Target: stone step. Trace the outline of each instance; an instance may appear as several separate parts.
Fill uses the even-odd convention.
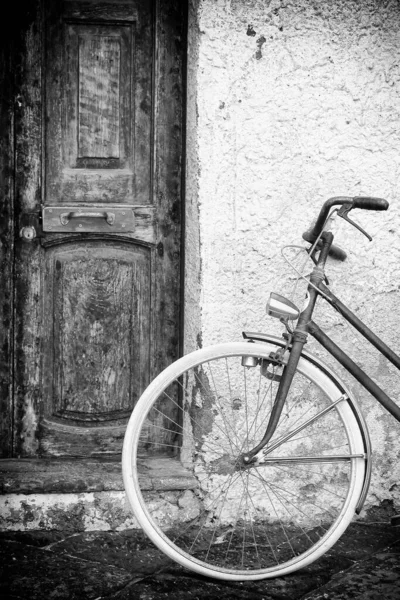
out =
[[[0,531],[51,530],[66,530],[70,532],[97,530],[120,530],[138,527],[127,500],[123,484],[120,459],[0,459]],[[168,519],[183,514],[183,506],[190,505],[189,490],[196,488],[197,482],[191,473],[174,458],[142,458],[139,465],[140,477],[142,488],[157,499],[160,495],[160,490],[165,496],[165,503],[160,507]]]

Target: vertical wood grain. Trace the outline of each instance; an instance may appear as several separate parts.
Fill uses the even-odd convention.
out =
[[[41,406],[40,387],[41,333],[42,319],[40,301],[40,270],[41,250],[38,242],[26,243],[15,235],[14,300],[14,415],[13,452],[14,456],[34,456],[38,450],[38,431]],[[21,30],[15,69],[17,95],[15,109],[15,226],[18,232],[18,220],[21,213],[34,212],[41,200],[42,151],[41,124],[42,111],[41,62],[42,57],[41,34],[40,1],[31,2],[26,15],[26,19]]]
[[[12,378],[13,318],[13,275],[14,245],[13,235],[14,231],[13,216],[13,168],[14,144],[13,133],[15,88],[13,63],[14,53],[14,45],[19,38],[15,30],[7,31],[9,23],[6,28],[0,27],[0,33],[8,43],[3,43],[0,47],[0,88],[2,92],[0,96],[0,125],[2,134],[0,138],[0,261],[2,267],[0,271],[0,419],[0,457],[10,456],[12,452],[13,393]]]
[[[48,205],[135,204],[141,238],[96,234],[50,234],[29,244],[18,240],[16,245],[15,334],[15,454],[19,456],[100,456],[120,453],[126,420],[141,391],[157,373],[179,355],[179,341],[181,176],[183,128],[182,121],[182,35],[183,3],[178,0],[93,3],[38,0],[30,4],[31,21],[22,27],[20,50],[16,64],[21,95],[15,122],[15,181],[17,213],[37,212],[41,203]],[[174,431],[165,434],[168,440],[174,440]],[[158,430],[150,427],[150,436]]]
[[[98,238],[83,245],[75,241],[50,245],[46,251],[43,294],[45,298],[44,311],[48,318],[44,332],[43,379],[44,408],[41,442],[41,452],[48,456],[85,451],[92,456],[106,452],[118,453],[121,449],[122,433],[118,428],[125,424],[139,396],[150,381],[149,363],[150,353],[151,292],[150,249],[116,241],[101,242]],[[84,440],[81,432],[82,425],[87,427]],[[80,447],[73,448],[79,441]]]
[[[79,40],[78,60],[79,68],[78,132],[78,157],[119,158],[119,142],[120,120],[119,108],[120,102],[120,61],[121,57],[119,40],[113,37],[81,36]]]
[[[184,135],[183,124],[183,90],[182,86],[184,46],[185,3],[181,0],[175,0],[164,2],[157,0],[157,69],[155,132],[156,143],[155,166],[157,210],[160,224],[158,241],[163,250],[155,255],[157,276],[156,281],[156,289],[158,308],[161,318],[157,320],[155,342],[156,371],[160,370],[179,356],[179,329],[180,307],[179,297],[174,292],[176,281],[180,281],[181,251],[182,187],[182,148]]]
[[[182,150],[184,141],[183,108],[183,89],[182,85],[184,48],[185,3],[180,0],[166,2],[156,1],[156,32],[155,135],[155,194],[159,227],[157,241],[157,251],[154,255],[155,291],[155,309],[158,317],[154,323],[154,332],[152,376],[156,375],[179,356],[180,298],[179,293],[181,261],[182,178]],[[143,453],[148,452],[150,448],[162,452],[162,447],[157,448],[154,442],[159,436],[160,426],[164,432],[165,439],[172,453],[177,451],[178,441],[170,422],[178,421],[176,403],[166,400],[163,409],[166,416],[161,422],[159,414],[151,414],[146,424],[146,430],[143,436]],[[177,390],[170,390],[171,397],[177,397]]]
[[[153,68],[154,34],[152,2],[140,0],[130,3],[117,2],[92,4],[81,2],[65,3],[66,15],[65,20],[58,2],[46,0],[48,8],[46,23],[46,65],[45,69],[46,105],[46,168],[45,203],[50,204],[90,201],[90,194],[101,201],[143,205],[152,203],[153,133],[154,119],[153,85],[154,72]],[[98,177],[94,186],[87,187],[87,172],[93,169],[104,172]],[[119,185],[120,175],[124,176],[124,190]],[[115,6],[115,18],[111,17]]]
[[[142,390],[140,371],[145,370],[148,359],[146,355],[150,302],[149,265],[147,253],[132,251],[121,255],[113,246],[106,254],[93,252],[90,256],[82,252],[67,252],[51,261],[50,277],[54,277],[52,315],[57,326],[49,346],[54,353],[52,360],[55,374],[52,413],[89,421],[109,419],[120,413],[129,414]],[[143,351],[142,357],[135,350]]]

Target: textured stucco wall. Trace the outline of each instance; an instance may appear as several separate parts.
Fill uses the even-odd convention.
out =
[[[329,262],[331,288],[396,351],[400,352],[398,316],[400,311],[400,201],[398,188],[400,145],[400,9],[399,1],[359,0],[191,0],[189,28],[186,299],[186,353],[200,345],[240,339],[242,329],[280,332],[280,325],[265,316],[265,302],[270,290],[287,292],[294,280],[279,253],[283,243],[301,243],[301,233],[311,224],[324,200],[333,195],[373,195],[387,198],[391,205],[388,213],[351,213],[374,238],[372,243],[345,224],[339,227],[337,241],[349,254],[345,263]],[[357,395],[366,416],[374,449],[374,471],[367,507],[389,499],[400,509],[400,426],[345,374],[344,378]],[[331,311],[318,310],[323,328],[399,401],[399,375]],[[307,347],[323,355],[311,342]]]

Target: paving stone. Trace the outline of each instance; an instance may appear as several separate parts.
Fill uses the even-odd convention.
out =
[[[336,574],[328,584],[306,596],[303,600],[386,600],[399,600],[400,596],[400,543],[385,550],[377,553],[356,563],[346,571]]]
[[[11,532],[0,534],[0,557],[3,568],[0,590],[0,597],[15,600],[58,599],[119,600],[203,599],[278,600],[348,600],[352,598],[362,600],[392,600],[400,598],[400,553],[400,528],[394,528],[385,523],[353,523],[332,550],[306,568],[285,577],[255,582],[227,582],[203,578],[180,567],[161,553],[140,530],[117,532],[87,532],[64,536],[59,532]]]
[[[125,570],[137,578],[153,574],[175,564],[152,544],[141,530],[133,530],[121,532],[87,532],[71,536],[52,544],[51,549],[61,555],[71,555],[77,558],[89,561],[93,560],[106,566],[111,565]]]
[[[122,569],[109,565],[106,570],[102,564],[82,560],[72,556],[58,554],[45,548],[40,548],[23,544],[19,542],[8,541],[2,544],[0,550],[0,559],[2,566],[0,581],[0,597],[5,598],[15,598],[34,600],[72,600],[84,598],[93,599],[106,596],[121,589],[132,580],[132,575]]]

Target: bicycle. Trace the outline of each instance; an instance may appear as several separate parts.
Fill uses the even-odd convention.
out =
[[[244,342],[219,344],[198,350],[179,359],[158,375],[144,392],[133,411],[125,436],[122,461],[125,489],[135,516],[143,530],[162,551],[179,564],[205,576],[228,580],[252,580],[282,576],[304,567],[319,558],[340,538],[356,513],[360,513],[367,493],[371,474],[371,444],[366,424],[356,399],[332,369],[304,349],[308,336],[312,336],[335,358],[400,422],[400,409],[312,320],[317,298],[324,299],[400,370],[400,358],[363,324],[329,289],[325,269],[328,254],[343,259],[346,254],[333,244],[334,235],[326,227],[334,213],[370,236],[348,217],[352,209],[388,210],[387,200],[370,197],[334,197],[325,202],[313,227],[302,236],[312,245],[306,250],[313,263],[312,273],[307,277],[306,299],[301,310],[290,300],[276,293],[271,294],[267,306],[268,315],[280,319],[285,329],[282,338],[262,333],[244,332]]]

